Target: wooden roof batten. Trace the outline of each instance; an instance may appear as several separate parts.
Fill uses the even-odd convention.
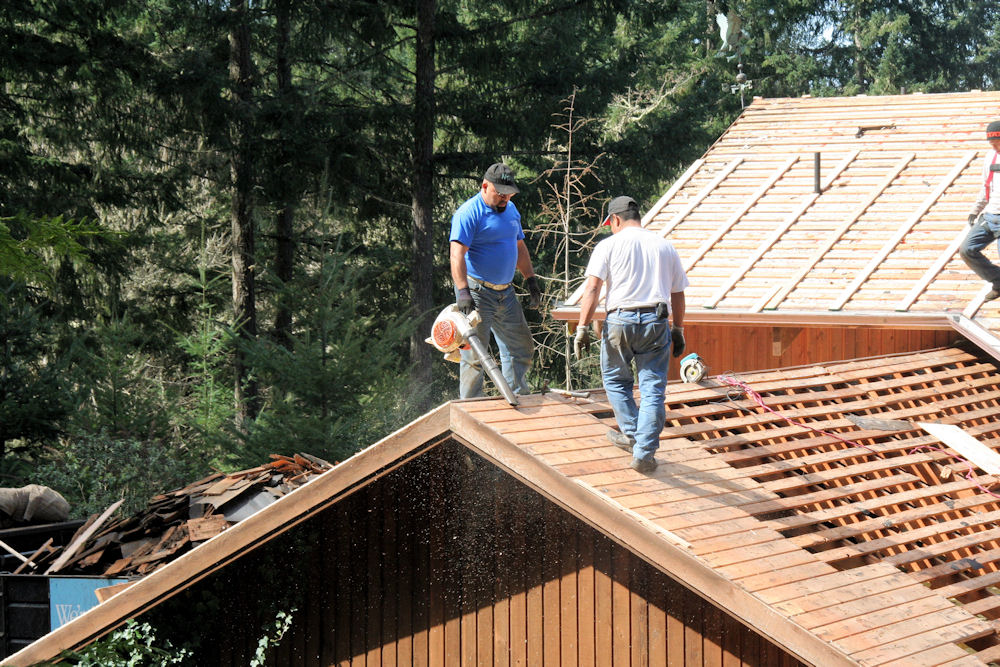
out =
[[[969,151],[962,156],[937,186],[924,200],[920,205],[899,227],[853,281],[844,289],[843,293],[829,309],[834,310],[840,310],[854,295],[861,286],[893,251],[916,224],[938,200],[947,188],[952,185],[956,178],[976,156],[976,151]]]

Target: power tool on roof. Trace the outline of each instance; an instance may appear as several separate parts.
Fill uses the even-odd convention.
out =
[[[510,405],[518,406],[518,399],[498,366],[477,334],[476,328],[482,320],[475,309],[467,316],[460,311],[455,303],[446,306],[437,317],[432,327],[432,335],[425,341],[443,353],[446,360],[457,363],[461,361],[461,350],[472,349],[480,361],[487,374]]]
[[[684,357],[680,363],[680,376],[686,382],[696,383],[701,381],[705,376],[707,371],[707,367],[697,353],[691,353]]]

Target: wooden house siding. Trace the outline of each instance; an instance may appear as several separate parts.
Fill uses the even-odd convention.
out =
[[[359,491],[153,610],[151,618],[175,619],[185,616],[205,633],[203,639],[221,638],[208,664],[237,667],[247,665],[271,609],[295,607],[294,622],[270,664],[303,666],[474,665],[576,666],[795,667],[804,664],[629,551],[452,440],[441,445]],[[223,618],[189,618],[208,593],[222,597]],[[264,601],[256,593],[264,586],[262,582],[288,595],[283,602]]]
[[[690,324],[685,326],[686,353],[697,352],[709,368],[709,373],[742,372],[886,355],[953,345],[961,336],[952,329],[908,329],[865,326],[843,327],[834,326],[820,327],[816,326],[788,327],[753,325]],[[679,379],[679,365],[675,363],[670,366],[670,379]]]

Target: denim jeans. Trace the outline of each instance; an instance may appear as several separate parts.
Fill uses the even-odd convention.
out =
[[[669,320],[657,318],[655,313],[644,313],[614,310],[607,314],[601,344],[601,367],[604,386],[621,432],[635,438],[633,458],[647,460],[652,459],[659,446],[659,436],[665,422],[664,400],[671,343]],[[634,360],[637,373],[641,398],[637,408],[633,393],[634,381],[631,365]]]
[[[533,352],[533,339],[513,285],[502,291],[491,290],[470,277],[468,281],[471,294],[481,319],[477,332],[482,343],[489,349],[491,331],[499,349],[499,361],[502,372],[514,394],[529,394],[530,390],[525,377],[531,365]],[[483,384],[484,370],[475,352],[471,350],[463,350],[461,354],[460,371],[460,398],[471,398],[483,395]]]
[[[990,262],[981,251],[1000,236],[1000,215],[994,214],[983,214],[979,222],[972,227],[960,248],[960,255],[969,267],[982,279],[993,284],[994,288],[1000,288],[1000,267]],[[1000,242],[998,242],[998,252],[1000,252]]]

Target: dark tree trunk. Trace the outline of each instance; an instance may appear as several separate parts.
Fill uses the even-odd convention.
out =
[[[289,183],[289,179],[281,178],[279,208],[276,218],[275,274],[279,281],[274,327],[274,340],[287,349],[291,349],[291,338],[292,316],[288,298],[287,289],[293,277],[295,249],[294,232],[295,203],[294,190]],[[279,101],[289,106],[293,104],[291,67],[288,55],[291,5],[289,0],[280,0],[276,5],[277,40],[276,51],[276,75]],[[282,138],[280,169],[288,168],[292,160],[288,136]]]
[[[434,256],[433,248],[434,158],[435,102],[434,95],[435,73],[435,0],[417,0],[416,68],[414,112],[414,132],[412,202],[413,229],[412,252],[412,306],[417,317],[418,327],[411,339],[411,357],[414,362],[413,379],[417,387],[427,387],[431,377],[431,365],[435,356],[431,347],[424,342],[433,320],[433,278]]]
[[[255,238],[252,215],[252,197],[251,109],[252,77],[250,55],[250,35],[244,0],[231,0],[230,9],[233,22],[230,35],[230,76],[233,94],[234,118],[232,124],[230,169],[232,181],[232,279],[234,318],[234,327],[239,337],[235,358],[235,398],[237,426],[244,429],[259,412],[259,389],[247,362],[244,344],[255,340],[257,335],[254,266]]]

